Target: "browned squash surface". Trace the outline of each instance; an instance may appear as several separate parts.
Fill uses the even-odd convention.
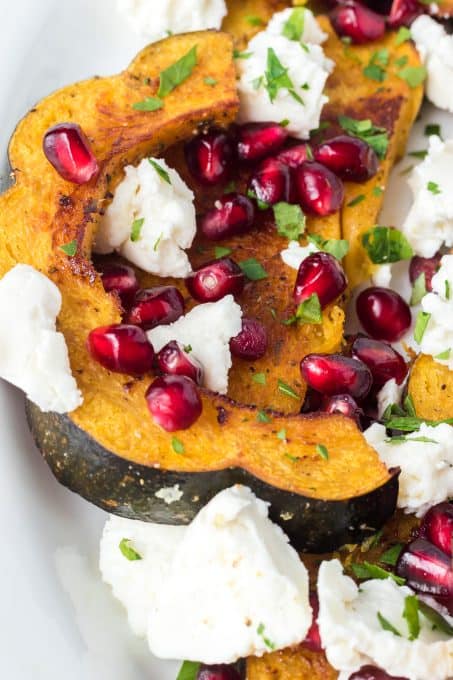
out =
[[[453,371],[449,370],[447,366],[442,365],[431,357],[423,354],[416,360],[412,369],[408,388],[413,400],[416,412],[418,417],[430,420],[441,420],[453,417]]]

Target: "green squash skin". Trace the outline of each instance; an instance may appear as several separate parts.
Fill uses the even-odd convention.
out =
[[[236,484],[248,485],[259,498],[270,503],[270,518],[282,527],[297,550],[317,553],[330,552],[345,544],[357,543],[379,530],[395,512],[398,490],[398,470],[393,471],[392,476],[384,485],[367,494],[350,499],[335,501],[310,498],[271,486],[241,468],[231,468],[215,471],[191,473],[165,470],[141,465],[123,459],[105,449],[90,436],[74,424],[67,415],[41,412],[37,406],[27,400],[26,405],[27,421],[37,446],[58,481],[107,512],[134,519],[165,524],[188,524],[208,501],[221,490]],[[178,485],[182,495],[181,499],[169,504],[154,495],[162,488]]]

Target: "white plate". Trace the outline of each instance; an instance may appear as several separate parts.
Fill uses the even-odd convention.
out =
[[[22,394],[0,381],[0,515],[3,519],[0,577],[0,642],[2,677],[16,680],[175,680],[178,664],[158,662],[148,654],[145,643],[135,639],[129,631],[124,613],[100,580],[97,565],[98,542],[105,514],[57,484],[33,445],[25,423]],[[0,121],[1,174],[7,173],[6,145],[17,121],[40,98],[60,86],[93,75],[106,75],[120,71],[143,45],[141,40],[130,33],[114,9],[116,0],[0,0]],[[394,173],[394,190],[386,198],[386,223],[395,224],[406,207],[403,200],[406,179],[398,173],[409,164],[407,160]],[[453,117],[427,110],[429,118],[441,122],[445,133],[453,135]],[[427,147],[420,122],[410,148]]]

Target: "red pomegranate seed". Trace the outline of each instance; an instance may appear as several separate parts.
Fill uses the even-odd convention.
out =
[[[411,312],[409,306],[399,294],[390,289],[378,287],[370,287],[360,293],[356,302],[357,315],[364,329],[372,338],[389,342],[396,342],[407,332],[411,324]]]
[[[453,504],[445,502],[436,505],[431,508],[423,518],[420,529],[420,537],[424,538],[429,541],[449,556],[453,556]]]
[[[238,193],[229,193],[218,199],[215,204],[214,208],[207,212],[202,219],[200,225],[202,233],[208,238],[212,240],[219,240],[249,231],[253,225],[255,216],[255,210],[254,205],[250,199]]]
[[[372,384],[371,372],[361,361],[338,354],[310,354],[303,359],[300,365],[302,376],[309,386],[324,395],[347,394],[359,400],[364,398],[370,391]]]
[[[408,367],[403,357],[394,349],[386,343],[368,338],[359,336],[354,342],[352,346],[352,355],[360,360],[367,365],[371,372],[376,387],[382,387],[388,380],[395,379],[398,385],[402,384],[408,373]]]
[[[233,666],[221,665],[201,665],[197,676],[197,680],[240,680],[241,677],[237,670]]]
[[[385,19],[382,15],[376,13],[360,3],[353,0],[347,0],[335,8],[331,13],[331,20],[335,30],[340,37],[347,37],[351,39],[353,43],[362,44],[376,40],[380,38],[384,35],[386,26]]]
[[[90,144],[84,132],[78,124],[70,123],[64,123],[53,126],[46,131],[43,141],[43,150],[47,159],[64,180],[77,184],[83,184],[89,182],[99,171],[98,163],[91,149]]]
[[[358,671],[354,673],[350,676],[349,680],[406,680],[408,679],[398,676],[392,676],[388,674],[384,671],[376,667],[372,666],[364,666]]]
[[[193,356],[189,350],[191,348],[186,348],[176,341],[170,341],[157,353],[157,365],[161,372],[165,374],[176,375],[184,375],[190,378],[197,384],[201,384],[203,379],[203,368],[199,361]]]
[[[133,302],[126,316],[126,322],[140,326],[147,331],[159,325],[167,325],[175,321],[184,314],[185,308],[184,300],[178,289],[172,286],[163,286],[159,287],[141,290],[135,295]]]
[[[271,206],[279,202],[287,202],[291,197],[292,190],[290,170],[288,166],[273,158],[263,160],[257,170],[251,178],[248,189],[248,195],[253,196],[258,202],[261,207]]]
[[[341,180],[330,170],[319,163],[315,162],[306,162],[295,169],[295,187],[300,202],[305,212],[312,215],[326,216],[337,212],[341,207],[344,197],[344,188]]]
[[[420,538],[409,544],[399,557],[396,570],[398,575],[406,579],[407,585],[419,592],[435,596],[453,597],[453,568],[451,558],[436,546],[424,539]]]
[[[317,620],[319,613],[319,603],[317,595],[315,592],[310,592],[309,599],[313,614],[311,626],[303,642],[303,646],[313,651],[320,652],[322,648],[321,638]]]
[[[348,394],[338,394],[333,396],[326,398],[323,405],[323,411],[329,414],[341,414],[354,420],[358,423],[363,413],[354,399]]]
[[[309,150],[309,144],[300,144],[289,148],[282,151],[276,156],[276,160],[277,160],[291,168],[295,168],[299,166],[304,162],[307,161],[310,155]]]
[[[416,0],[393,0],[390,12],[387,21],[389,27],[395,29],[404,26],[409,26],[419,15],[423,13],[423,6]]]
[[[293,294],[294,300],[298,304],[315,293],[318,297],[322,308],[324,308],[340,296],[346,288],[347,284],[347,280],[343,268],[337,259],[333,256],[324,252],[318,252],[310,255],[303,260],[299,268]]]
[[[200,302],[214,302],[229,294],[236,295],[241,293],[245,284],[245,277],[239,266],[231,258],[223,258],[208,263],[199,269],[186,279],[186,284],[189,291],[193,298]]]
[[[88,338],[88,348],[91,356],[105,368],[114,372],[135,376],[140,376],[150,371],[153,366],[154,354],[153,347],[149,342],[145,333],[141,328],[132,325],[116,324],[97,328],[90,332]]]
[[[280,149],[288,136],[287,129],[276,123],[251,123],[239,127],[237,132],[238,146],[238,155],[240,159],[244,161],[257,161],[262,159],[268,155],[272,154]]]
[[[428,292],[432,292],[432,279],[440,267],[440,262],[443,254],[438,253],[431,258],[425,258],[417,256],[414,256],[410,262],[409,273],[411,283],[414,283],[422,273],[425,275],[425,287]]]
[[[342,179],[357,182],[363,182],[369,179],[375,175],[379,166],[379,160],[373,149],[364,141],[355,137],[345,135],[341,135],[324,142],[314,149],[313,153],[315,160],[328,168]]]
[[[230,341],[230,348],[233,355],[240,358],[251,360],[255,360],[263,357],[266,352],[268,343],[267,338],[267,333],[265,327],[258,321],[254,319],[242,318],[242,329],[240,333]]]
[[[165,375],[155,379],[148,389],[145,396],[148,408],[156,423],[168,432],[187,429],[198,419],[202,411],[202,403],[195,383],[185,375]]]
[[[186,144],[185,151],[186,160],[189,170],[195,179],[201,183],[207,185],[214,185],[228,180],[231,175],[234,158],[234,150],[232,141],[225,132],[217,130],[212,130],[207,133],[199,135]]]
[[[108,292],[116,292],[120,298],[123,306],[127,306],[131,301],[139,289],[139,285],[137,277],[133,268],[125,264],[113,262],[107,262],[105,263],[97,263],[96,267],[101,276],[104,289]]]

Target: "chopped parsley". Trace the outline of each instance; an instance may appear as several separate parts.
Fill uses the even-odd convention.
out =
[[[381,563],[386,564],[391,566],[395,566],[401,553],[403,549],[403,544],[396,544],[390,548],[382,554],[379,560]]]
[[[364,194],[360,194],[347,203],[347,207],[353,207],[359,204],[366,199]]]
[[[251,57],[252,56],[252,52],[240,52],[240,51],[235,49],[234,51],[233,49],[233,58],[236,59],[247,59]]]
[[[144,218],[138,218],[133,221],[131,229],[130,239],[132,242],[136,242],[140,240],[141,235],[141,231],[145,220]]]
[[[358,137],[369,144],[381,159],[385,157],[389,142],[387,129],[375,126],[370,119],[358,120],[342,115],[338,117],[338,121],[343,130],[354,136]]]
[[[254,373],[252,377],[253,382],[254,382],[261,385],[265,385],[266,383],[266,377],[265,373],[261,372],[257,373]]]
[[[214,78],[210,76],[208,76],[204,78],[204,83],[209,86],[213,87],[217,85],[218,81]]]
[[[291,240],[298,240],[300,236],[304,233],[306,224],[306,218],[300,206],[296,204],[291,204],[284,202],[279,202],[273,206],[273,210],[278,234]]]
[[[404,604],[403,617],[407,623],[409,634],[409,638],[411,641],[417,639],[420,633],[420,626],[419,613],[418,598],[414,595],[409,595],[405,597]]]
[[[412,37],[411,32],[407,27],[403,26],[404,27],[400,27],[396,36],[395,43],[398,46],[411,39]]]
[[[438,444],[439,442],[424,436],[414,437],[406,435],[399,435],[386,440],[386,443],[393,444],[397,444],[403,442],[416,442],[425,443]]]
[[[294,315],[284,321],[284,325],[292,325],[297,323],[306,324],[315,324],[317,325],[322,323],[322,310],[319,298],[317,294],[313,293],[299,304]]]
[[[274,643],[265,636],[265,627],[263,623],[260,623],[257,629],[258,634],[262,639],[265,645],[269,650],[273,651],[276,647]]]
[[[173,64],[160,73],[160,82],[158,92],[158,97],[163,98],[172,92],[176,87],[184,82],[191,75],[193,70],[197,63],[197,45],[195,45],[182,57]]]
[[[411,306],[418,305],[427,292],[426,285],[426,280],[425,273],[421,272],[414,282],[410,302]]]
[[[427,150],[416,150],[408,153],[409,156],[419,159],[423,160],[427,156],[428,152]]]
[[[258,422],[265,423],[270,423],[272,422],[272,418],[263,410],[259,410],[257,414],[256,419]]]
[[[280,89],[286,88],[291,96],[302,105],[303,101],[294,89],[294,85],[288,74],[288,68],[283,66],[273,48],[268,48],[267,55],[267,67],[265,73],[264,87],[265,87],[268,93],[270,101],[274,102]]]
[[[184,444],[175,436],[172,439],[171,444],[174,452],[178,454],[184,454],[185,450]]]
[[[377,186],[373,187],[372,193],[375,197],[379,197],[382,196],[383,192],[383,190],[381,187]]]
[[[300,395],[299,395],[293,390],[291,386],[286,383],[282,380],[278,378],[278,390],[287,396],[288,396],[294,399],[299,400],[300,399]]]
[[[417,87],[423,83],[426,79],[427,75],[427,69],[423,66],[416,67],[412,66],[406,66],[401,70],[397,73],[398,77],[405,81],[408,85],[412,89]]]
[[[382,628],[387,631],[392,632],[395,636],[402,637],[400,632],[379,612],[378,611],[377,616],[377,617]]]
[[[77,241],[75,238],[74,240],[66,244],[61,245],[60,248],[64,253],[70,257],[74,257],[76,255],[78,247]]]
[[[161,232],[161,233],[154,243],[153,250],[155,252],[157,252],[158,249],[161,241],[163,237],[163,232]]]
[[[368,64],[363,70],[365,77],[378,82],[383,82],[387,76],[385,69],[389,61],[389,51],[387,48],[383,48],[374,52],[372,55]]]
[[[430,181],[427,184],[427,190],[431,192],[433,195],[437,195],[441,193],[442,193],[441,190],[436,182]]]
[[[296,7],[292,12],[288,19],[283,26],[282,35],[290,40],[297,41],[301,41],[303,36],[305,24],[305,14],[306,10],[302,7]]]
[[[449,280],[445,280],[445,296],[446,300],[450,300],[451,294],[450,286],[450,282]]]
[[[161,178],[167,183],[171,185],[171,182],[169,174],[162,166],[153,159],[149,158],[149,162],[156,171]]]
[[[131,561],[135,561],[142,560],[142,556],[129,544],[131,543],[130,539],[124,538],[119,542],[119,548],[122,554],[127,560]]]
[[[435,135],[441,138],[441,127],[440,125],[435,123],[431,123],[426,125],[424,131],[424,135],[429,137],[430,136]]]
[[[445,361],[449,359],[450,359],[451,353],[451,349],[448,349],[444,351],[435,356],[434,358],[439,360],[441,361]]]
[[[413,250],[403,233],[394,228],[377,225],[363,234],[362,239],[362,244],[367,252],[370,259],[374,264],[382,264],[393,263],[410,259],[413,255]]]
[[[158,97],[146,97],[144,100],[134,103],[132,107],[134,110],[152,112],[160,109],[165,105],[162,99]]]
[[[381,580],[389,578],[395,581],[398,585],[402,585],[405,583],[405,579],[398,576],[389,571],[388,571],[377,565],[365,561],[362,563],[353,563],[351,566],[352,570],[357,578],[362,579],[371,579],[375,578]]]
[[[342,260],[349,251],[349,242],[344,239],[323,239],[323,237],[318,234],[310,234],[307,239],[317,246],[322,251],[330,254],[339,260]]]
[[[180,669],[176,680],[197,680],[201,664],[197,662],[184,661]]]
[[[267,278],[268,274],[259,262],[254,258],[249,259],[239,263],[240,267],[247,278],[252,281],[256,281],[261,280]]]
[[[249,15],[245,17],[245,20],[249,25],[254,26],[261,26],[265,23],[261,17],[254,15]]]
[[[403,55],[403,56],[394,60],[394,64],[397,66],[401,68],[405,66],[408,63],[409,59],[407,55]]]
[[[278,431],[276,435],[277,437],[280,441],[286,442],[287,438],[287,436],[286,429],[282,429]]]
[[[421,344],[422,340],[431,317],[431,314],[426,312],[420,311],[417,317],[414,332],[414,338],[417,343]]]
[[[324,460],[328,460],[329,459],[329,455],[328,450],[326,446],[322,444],[316,444],[316,449],[318,453]]]
[[[214,250],[215,255],[215,259],[220,259],[229,255],[232,253],[232,249],[227,247],[220,246],[216,246]]]
[[[453,626],[438,612],[433,608],[423,601],[419,600],[418,604],[418,608],[422,615],[432,624],[433,628],[445,633],[448,635],[453,636]]]

